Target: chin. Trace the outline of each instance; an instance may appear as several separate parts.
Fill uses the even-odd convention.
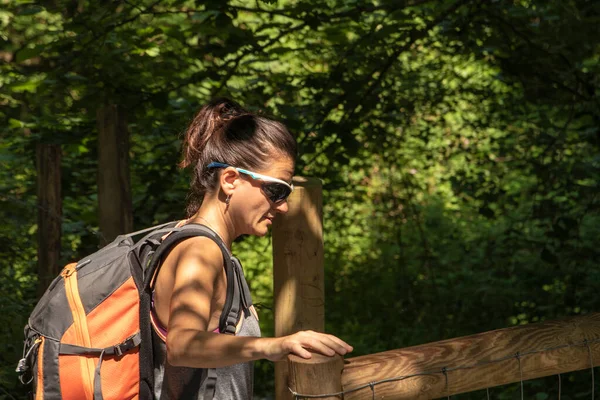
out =
[[[268,227],[265,227],[261,229],[256,229],[255,231],[255,235],[261,237],[265,236],[268,232]]]
[[[260,222],[254,229],[254,233],[253,234],[257,236],[262,237],[266,235],[268,233],[270,224],[265,224],[264,222]]]

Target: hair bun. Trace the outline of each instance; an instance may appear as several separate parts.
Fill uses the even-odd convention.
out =
[[[183,150],[184,157],[180,164],[182,168],[195,164],[203,150],[210,141],[220,137],[226,126],[232,120],[248,113],[239,103],[224,97],[214,99],[200,109],[191,123],[184,137]]]
[[[227,99],[223,99],[223,102],[216,107],[218,110],[219,115],[222,120],[227,121],[248,113],[244,110],[239,104]]]
[[[213,112],[214,116],[220,119],[225,122],[237,117],[244,115],[248,113],[240,104],[234,101],[227,98],[217,98],[210,102],[208,106],[213,108]]]

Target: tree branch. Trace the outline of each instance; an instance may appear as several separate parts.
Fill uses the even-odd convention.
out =
[[[454,12],[469,0],[458,0],[451,6],[430,23],[421,31],[411,31],[409,40],[404,45],[397,48],[387,60],[382,69],[378,71],[378,68],[375,69],[365,76],[373,76],[379,71],[379,74],[375,81],[369,86],[364,94],[351,109],[350,114],[345,114],[340,125],[352,118],[362,104],[368,101],[368,99],[375,89],[379,87],[383,79],[392,66],[396,61],[400,54],[412,46],[417,40],[427,36],[431,30],[445,19],[449,15]],[[311,165],[317,157],[325,151],[332,143],[329,143],[324,146],[319,153],[316,153],[305,165]]]
[[[230,61],[226,64],[233,62],[233,66],[229,68],[228,72],[226,74],[221,80],[218,87],[211,94],[212,97],[216,96],[220,92],[227,82],[234,75],[237,68],[240,62],[247,56],[257,51],[261,51],[267,48],[285,36],[295,31],[299,30],[303,28],[308,24],[302,23],[297,25],[290,28],[289,30],[281,32],[278,36],[268,40],[265,44],[254,47],[254,46],[243,52],[237,57],[233,60]]]
[[[595,88],[587,82],[581,79],[577,71],[565,55],[561,53],[552,53],[541,46],[535,43],[525,34],[515,27],[515,26],[499,16],[489,11],[487,15],[509,28],[513,33],[527,43],[528,46],[552,58],[556,58],[557,55],[569,71],[573,73],[575,80],[593,92],[595,92]],[[538,76],[546,78],[552,82],[557,84],[566,90],[589,102],[590,99],[575,89],[569,88],[565,85],[555,80],[538,73]]]

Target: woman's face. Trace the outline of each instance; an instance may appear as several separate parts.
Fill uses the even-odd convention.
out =
[[[268,227],[272,224],[273,220],[277,213],[286,213],[288,210],[287,200],[275,204],[268,199],[261,189],[261,186],[265,181],[255,179],[245,174],[240,173],[240,183],[231,198],[230,207],[236,210],[236,220],[240,223],[236,230],[241,234],[248,234],[260,236],[264,236],[268,231]],[[293,161],[286,157],[273,157],[267,169],[251,171],[264,175],[282,180],[286,182],[291,183],[294,167]]]

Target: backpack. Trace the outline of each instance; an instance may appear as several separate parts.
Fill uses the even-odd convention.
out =
[[[187,238],[198,236],[208,237],[218,244],[222,251],[227,279],[227,295],[224,309],[219,322],[221,333],[234,334],[242,308],[251,304],[250,294],[239,263],[214,231],[201,224],[189,224],[178,227],[176,221],[118,237],[110,244],[76,263],[68,264],[52,282],[33,310],[24,331],[25,335],[23,357],[16,368],[22,383],[33,384],[34,399],[85,399],[90,400],[153,399],[153,352],[150,314],[154,278],[159,271],[162,259],[175,244]],[[132,237],[148,233],[136,243]]]

